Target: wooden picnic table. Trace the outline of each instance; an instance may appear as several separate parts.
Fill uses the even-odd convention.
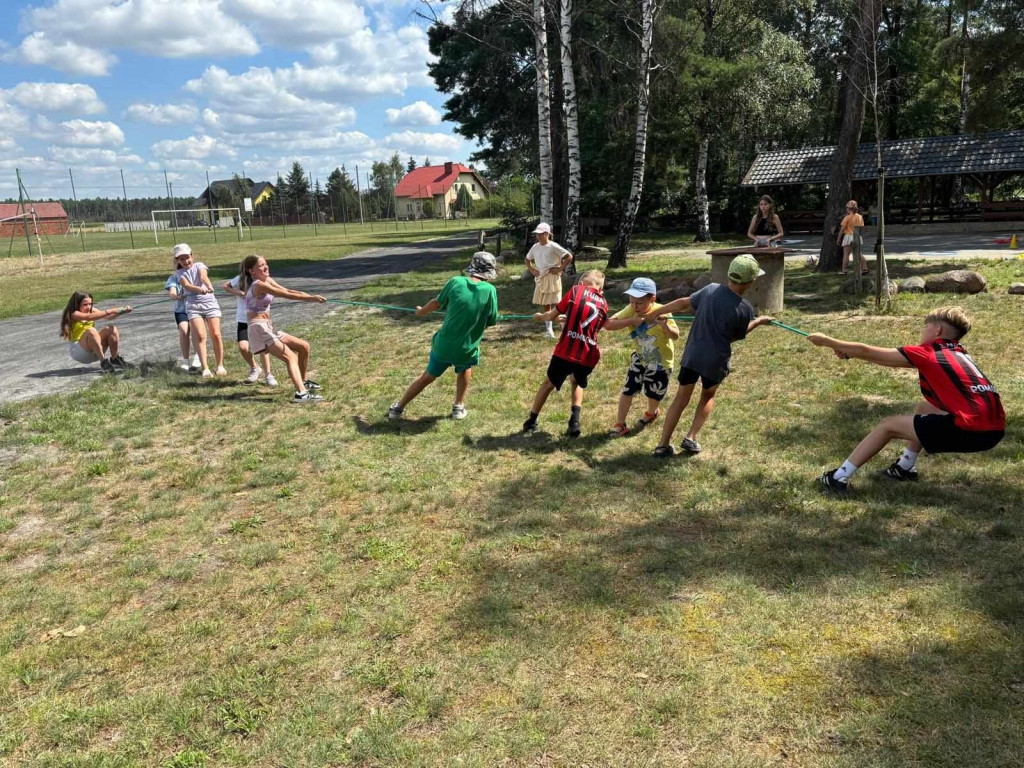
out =
[[[711,276],[713,281],[721,283],[728,283],[728,267],[735,256],[747,254],[754,256],[760,266],[765,272],[764,276],[757,278],[754,285],[744,295],[756,308],[766,313],[780,312],[784,307],[784,256],[795,249],[779,247],[756,247],[752,246],[711,250],[707,252],[712,258]]]

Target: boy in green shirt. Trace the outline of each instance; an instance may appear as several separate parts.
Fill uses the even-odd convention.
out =
[[[496,278],[496,262],[491,254],[482,251],[475,253],[466,272],[469,277],[460,275],[450,279],[438,296],[416,310],[416,315],[422,317],[442,308],[447,311],[442,326],[434,335],[426,370],[409,387],[399,401],[392,404],[388,411],[388,418],[395,421],[402,417],[405,406],[450,367],[454,367],[457,376],[456,397],[451,414],[452,419],[464,419],[467,414],[465,399],[471,379],[471,368],[479,363],[479,345],[486,328],[495,324],[498,318],[497,294],[490,281]]]

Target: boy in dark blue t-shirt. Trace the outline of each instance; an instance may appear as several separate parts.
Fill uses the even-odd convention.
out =
[[[682,449],[691,454],[700,453],[701,447],[695,438],[714,408],[714,398],[718,387],[731,370],[731,343],[744,339],[750,331],[773,320],[769,317],[754,318],[753,306],[743,296],[757,277],[764,274],[753,255],[740,255],[731,262],[728,272],[729,282],[725,285],[713,283],[689,296],[669,302],[647,316],[649,320],[680,310],[693,310],[694,318],[682,357],[678,379],[680,386],[667,412],[661,439],[654,451],[655,456],[668,457],[678,452],[669,440],[690,400],[697,381],[701,380],[702,392],[690,429],[682,443]]]

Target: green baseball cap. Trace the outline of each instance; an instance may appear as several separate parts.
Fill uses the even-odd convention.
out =
[[[733,259],[728,269],[728,275],[729,279],[736,283],[741,284],[751,283],[758,277],[765,275],[764,270],[760,269],[758,262],[752,255],[740,255]]]

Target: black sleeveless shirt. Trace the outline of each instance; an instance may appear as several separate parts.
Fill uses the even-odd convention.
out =
[[[758,219],[754,234],[758,236],[768,236],[776,234],[777,232],[774,222],[759,216]]]

